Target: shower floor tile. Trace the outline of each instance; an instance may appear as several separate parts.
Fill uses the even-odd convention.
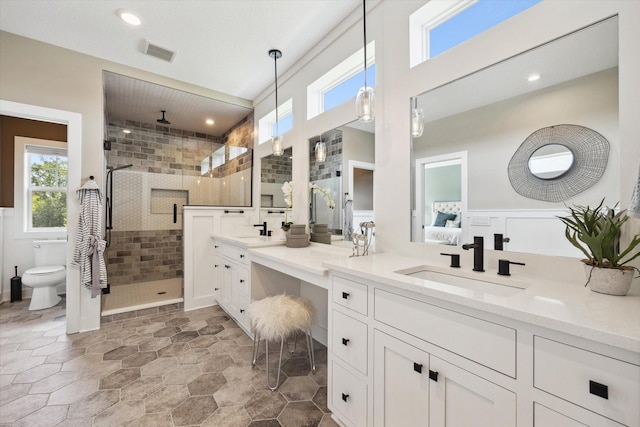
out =
[[[102,316],[105,316],[180,302],[183,302],[182,291],[182,278],[174,278],[173,279],[157,280],[153,281],[111,286],[110,294],[102,295]]]

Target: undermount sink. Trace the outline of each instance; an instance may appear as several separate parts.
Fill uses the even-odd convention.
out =
[[[466,271],[461,270],[453,271],[455,269],[442,269],[438,267],[423,265],[395,271],[396,273],[420,279],[427,280],[474,291],[480,291],[488,293],[504,295],[514,295],[527,288],[530,284],[510,277],[495,276],[495,273]]]

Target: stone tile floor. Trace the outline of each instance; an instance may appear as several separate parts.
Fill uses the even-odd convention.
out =
[[[64,300],[51,309],[29,312],[28,301],[0,304],[0,427],[95,426],[192,426],[267,427],[336,426],[326,406],[326,348],[316,342],[317,373],[310,373],[303,336],[299,338],[296,349],[284,362],[280,388],[275,393],[267,389],[263,345],[258,367],[251,367],[252,341],[218,306],[186,312],[177,304],[104,317],[101,330],[66,336]]]

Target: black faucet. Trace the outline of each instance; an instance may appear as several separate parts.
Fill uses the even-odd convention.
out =
[[[499,259],[498,267],[498,275],[509,276],[510,276],[509,266],[511,264],[524,266],[525,264],[526,263],[515,262],[504,259]]]
[[[474,249],[474,264],[473,271],[484,272],[483,266],[484,262],[483,251],[484,247],[483,236],[474,236],[474,244],[463,244],[461,248],[465,250]]]
[[[507,243],[511,241],[508,237],[504,237],[503,234],[498,233],[494,233],[494,250],[503,250],[504,248],[503,243]]]
[[[267,223],[266,221],[261,224],[255,224],[252,226],[257,227],[262,227],[262,229],[260,231],[260,235],[262,236],[266,236],[268,235],[267,228]]]

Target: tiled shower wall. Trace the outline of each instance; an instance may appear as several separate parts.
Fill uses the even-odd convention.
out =
[[[327,148],[327,154],[325,162],[320,163],[315,160],[315,144],[319,139],[311,140],[309,146],[310,150],[309,154],[310,162],[310,182],[314,182],[319,180],[332,178],[337,176],[337,172],[342,170],[342,131],[336,130],[328,140],[323,136],[323,140],[326,144]]]
[[[108,279],[110,284],[117,285],[146,281],[181,277],[183,273],[182,224],[182,204],[239,206],[251,204],[251,187],[253,132],[253,115],[249,115],[223,136],[219,137],[156,125],[127,121],[120,122],[109,121],[108,137],[111,142],[111,151],[106,151],[107,165],[116,167],[133,164],[131,168],[119,170],[113,173],[113,227],[110,246],[107,251]],[[249,147],[248,152],[233,159],[213,171],[215,176],[200,176],[201,161],[216,150],[226,145]],[[179,205],[177,221],[173,221],[173,203]],[[131,130],[130,134],[122,133],[123,128]]]

